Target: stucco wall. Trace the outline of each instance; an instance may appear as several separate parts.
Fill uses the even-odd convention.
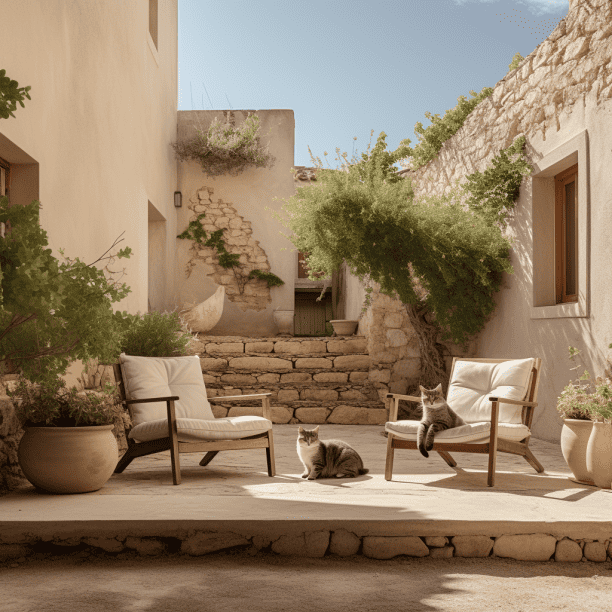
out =
[[[13,202],[25,204],[36,198],[42,202],[41,224],[48,233],[54,256],[64,247],[66,256],[92,262],[105,252],[122,232],[124,240],[119,247],[130,246],[133,251],[132,259],[119,261],[128,270],[124,280],[133,290],[116,308],[130,312],[147,311],[148,202],[152,203],[168,227],[165,243],[159,245],[170,262],[173,256],[176,219],[172,196],[176,186],[176,165],[170,143],[176,136],[177,80],[177,22],[178,0],[159,0],[158,51],[149,36],[149,0],[80,2],[60,0],[7,0],[2,3],[0,57],[8,75],[22,86],[30,85],[32,99],[16,110],[14,118],[0,120],[0,156],[15,164]]]
[[[232,289],[231,270],[224,273],[229,278],[221,280],[222,275],[213,262],[216,260],[212,249],[202,249],[202,254],[194,259],[191,249],[193,241],[175,238],[200,211],[206,214],[205,227],[210,220],[209,234],[217,226],[212,221],[217,211],[226,211],[216,219],[224,219],[219,227],[228,226],[224,238],[229,252],[239,252],[242,247],[250,253],[256,251],[255,260],[246,260],[247,265],[264,270],[269,265],[269,270],[283,280],[285,285],[268,290],[263,283],[249,283],[245,291],[248,300],[235,293],[231,297],[226,294],[222,318],[210,333],[215,335],[265,336],[276,334],[277,328],[273,321],[273,310],[294,310],[294,279],[296,274],[296,255],[292,244],[280,234],[285,231],[268,209],[279,211],[282,205],[281,199],[294,195],[294,180],[291,171],[294,162],[294,116],[292,110],[259,110],[254,112],[260,117],[260,133],[263,143],[269,142],[270,153],[277,159],[271,168],[250,168],[237,175],[207,176],[197,161],[178,162],[178,189],[183,193],[183,207],[178,210],[178,226],[174,237],[176,245],[173,302],[177,308],[207,300],[221,283]],[[195,135],[196,126],[207,129],[215,117],[224,122],[227,119],[225,113],[231,112],[237,126],[247,117],[247,111],[181,111],[178,113],[178,139],[185,139]],[[229,240],[246,241],[247,245],[237,244],[233,250]],[[192,266],[188,279],[185,273],[185,267],[191,261],[196,264]],[[231,230],[244,233],[232,237]]]
[[[575,0],[567,16],[546,40],[495,86],[493,94],[473,111],[457,134],[446,142],[437,158],[411,174],[416,195],[442,193],[474,170],[484,170],[491,158],[521,134],[525,134],[527,155],[535,170],[533,177],[524,180],[509,231],[517,239],[510,258],[515,274],[505,275],[503,288],[496,297],[497,309],[478,339],[478,357],[520,358],[537,355],[543,359],[543,372],[533,427],[534,436],[558,442],[562,424],[555,410],[556,400],[562,389],[573,376],[567,356],[569,345],[582,349],[586,368],[594,375],[603,374],[608,343],[612,342],[612,251],[610,240],[612,229],[612,175],[609,170],[612,158],[612,4],[607,0]],[[554,268],[551,262],[551,228],[554,216],[553,175],[577,162],[579,166],[578,203],[578,268],[579,304],[554,305]]]

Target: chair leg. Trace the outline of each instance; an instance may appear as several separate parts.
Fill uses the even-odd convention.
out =
[[[387,449],[385,471],[385,480],[390,481],[392,478],[393,465],[394,457],[393,438],[393,434],[389,432],[387,442]]]
[[[445,451],[437,451],[438,453],[450,467],[456,467],[457,465],[456,461],[455,461],[449,453]]]
[[[132,448],[128,447],[128,448],[124,454],[118,462],[116,467],[113,473],[122,473],[126,468],[137,456],[132,454]]]
[[[170,448],[171,454],[171,460],[173,481],[174,485],[178,485],[181,483],[180,464],[179,452],[178,445],[178,441],[176,437],[174,437]]]
[[[266,449],[266,453],[268,472],[268,476],[272,477],[276,475],[275,466],[274,448],[273,439],[273,434],[272,430],[268,430],[268,439],[269,445]]]
[[[205,466],[209,464],[218,453],[220,451],[208,451],[202,459],[199,464],[201,466]]]
[[[526,447],[524,457],[529,464],[539,473],[544,473],[545,469],[535,457],[531,451]]]

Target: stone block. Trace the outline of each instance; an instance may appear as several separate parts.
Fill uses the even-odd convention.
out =
[[[351,389],[352,390],[342,391],[338,394],[340,395],[339,399],[342,401],[356,402],[363,401],[367,401],[367,397],[357,390]]]
[[[255,535],[252,539],[252,544],[257,550],[261,550],[268,547],[271,543],[271,541],[268,537],[260,535]]]
[[[117,553],[122,551],[125,547],[123,543],[114,538],[88,537],[81,540],[86,544],[95,548],[99,548],[107,552],[113,553]]]
[[[448,543],[448,538],[441,536],[427,536],[423,539],[425,539],[425,544],[429,547],[445,547]]]
[[[283,535],[272,544],[272,551],[278,554],[285,556],[314,557],[323,557],[329,544],[330,535],[330,531],[318,531],[297,535]]]
[[[580,37],[568,44],[565,50],[564,58],[564,62],[571,61],[569,60],[579,59],[584,56],[588,52],[589,48],[589,39],[586,37]]]
[[[211,343],[207,344],[206,348],[206,352],[210,354],[213,353],[244,353],[244,344],[241,342],[228,342],[226,343]]]
[[[379,350],[371,353],[371,357],[372,363],[379,364],[396,363],[398,356],[398,352],[390,350]]]
[[[581,546],[575,541],[568,539],[564,539],[557,542],[555,553],[555,561],[560,562],[581,562],[583,554]]]
[[[595,541],[585,543],[583,552],[584,556],[588,561],[597,562],[602,562],[606,561],[607,554],[606,553],[606,547],[603,542]]]
[[[282,402],[295,401],[299,401],[299,392],[296,390],[280,390],[277,397],[277,401]]]
[[[433,558],[452,558],[454,553],[454,546],[445,546],[443,547],[436,547],[430,549],[429,556]]]
[[[389,384],[389,392],[392,393],[404,395],[407,394],[408,385],[408,381],[404,380],[398,380],[400,381],[395,381]]]
[[[250,416],[263,416],[263,409],[261,405],[259,406],[252,406],[248,407],[244,406],[234,406],[229,408],[227,416],[229,417]]]
[[[349,376],[349,381],[352,383],[360,383],[364,382],[369,379],[368,378],[369,373],[367,372],[351,372]]]
[[[293,417],[293,412],[291,409],[284,406],[271,406],[272,418],[272,422],[279,424],[288,424]]]
[[[297,355],[306,355],[316,353],[326,353],[327,351],[326,343],[322,341],[303,341],[299,342],[277,341],[274,347],[274,353],[281,353]]]
[[[230,532],[198,532],[184,540],[181,545],[180,553],[196,556],[207,554],[216,551],[242,545],[248,545],[249,541],[243,536]]]
[[[213,414],[215,418],[224,418],[228,416],[228,409],[226,406],[220,405],[216,403],[211,403],[211,409]]]
[[[225,374],[220,377],[221,384],[222,383],[233,385],[239,385],[244,386],[257,385],[258,380],[255,376],[246,374]]]
[[[213,384],[217,384],[219,380],[217,376],[207,374],[203,374],[203,381],[206,385]]]
[[[557,542],[555,537],[547,534],[531,534],[527,535],[502,535],[496,539],[493,549],[494,555],[518,560],[531,561],[548,561],[555,552]]]
[[[384,327],[389,328],[399,328],[401,327],[405,317],[402,313],[387,313],[384,317],[383,323]]]
[[[129,536],[125,540],[124,544],[126,548],[135,549],[140,555],[151,556],[160,555],[164,553],[166,549],[164,544],[159,540],[155,538],[141,538]]]
[[[365,536],[363,539],[363,553],[366,557],[378,559],[389,559],[399,555],[404,555],[416,557],[424,557],[429,555],[429,549],[419,537],[411,536]]]
[[[330,369],[333,367],[333,363],[331,359],[323,358],[297,358],[295,364],[296,369],[302,368],[323,369]]]
[[[305,400],[322,401],[336,401],[338,398],[338,392],[334,390],[326,389],[306,389],[301,392],[301,399]]]
[[[295,373],[280,374],[280,382],[283,383],[304,382],[308,382],[312,381],[312,374],[299,372],[293,372]]]
[[[27,545],[21,544],[0,544],[0,562],[15,559],[22,557],[26,557],[30,555],[30,549]]]
[[[307,557],[316,558],[323,557],[328,549],[330,541],[330,531],[314,531],[304,533],[306,555]]]
[[[387,369],[371,370],[368,373],[368,380],[372,382],[385,383],[389,383],[391,376],[391,371]]]
[[[385,344],[387,346],[396,348],[407,345],[408,341],[406,334],[401,329],[397,329],[388,329],[385,334],[386,341]]]
[[[227,368],[228,363],[226,359],[216,358],[200,358],[200,364],[202,371],[216,371],[228,369]]]
[[[333,363],[333,367],[336,369],[344,369],[349,370],[368,369],[370,366],[371,360],[369,355],[342,355],[334,358]]]
[[[246,342],[245,345],[245,352],[260,353],[269,353],[273,352],[274,348],[274,342]]]
[[[367,353],[367,339],[363,338],[364,339],[358,339],[332,340],[327,341],[327,351],[331,353],[340,353],[344,354],[361,353]]]
[[[384,425],[387,420],[387,413],[386,409],[371,409],[360,407],[355,407],[342,405],[336,407],[326,421],[331,424]]]
[[[334,383],[346,383],[348,380],[348,373],[340,372],[324,372],[324,373],[313,374],[313,380],[317,382]]]
[[[310,408],[299,408],[295,410],[295,417],[302,423],[308,423],[321,424],[326,422],[327,417],[329,410],[322,407],[312,407]]]
[[[280,371],[293,369],[293,364],[291,361],[277,358],[265,357],[237,357],[229,360],[229,367],[233,369],[257,371],[261,371],[265,372],[270,371]]]
[[[456,557],[466,557],[470,558],[477,557],[487,557],[489,556],[494,545],[494,541],[490,537],[479,535],[469,535],[467,536],[456,536],[451,539],[451,542],[454,547]]]
[[[266,374],[258,375],[256,380],[260,383],[279,383],[281,374],[267,373]]]
[[[344,557],[354,555],[358,552],[361,542],[360,538],[348,531],[340,528],[339,530],[332,532],[329,552],[332,554]]]
[[[420,371],[420,358],[411,358],[397,361],[393,366],[391,372],[391,380],[405,380],[418,378]]]

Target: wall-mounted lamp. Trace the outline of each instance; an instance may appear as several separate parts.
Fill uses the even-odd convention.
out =
[[[182,207],[182,193],[179,191],[175,191],[174,194],[174,204],[176,208],[178,208]]]

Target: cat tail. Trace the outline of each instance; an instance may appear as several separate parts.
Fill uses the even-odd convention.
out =
[[[425,448],[425,440],[428,427],[425,423],[420,423],[417,433],[417,446],[420,452],[426,459],[430,456]]]
[[[361,475],[366,474],[369,472],[369,469],[365,468],[360,468],[358,472],[360,476]]]

